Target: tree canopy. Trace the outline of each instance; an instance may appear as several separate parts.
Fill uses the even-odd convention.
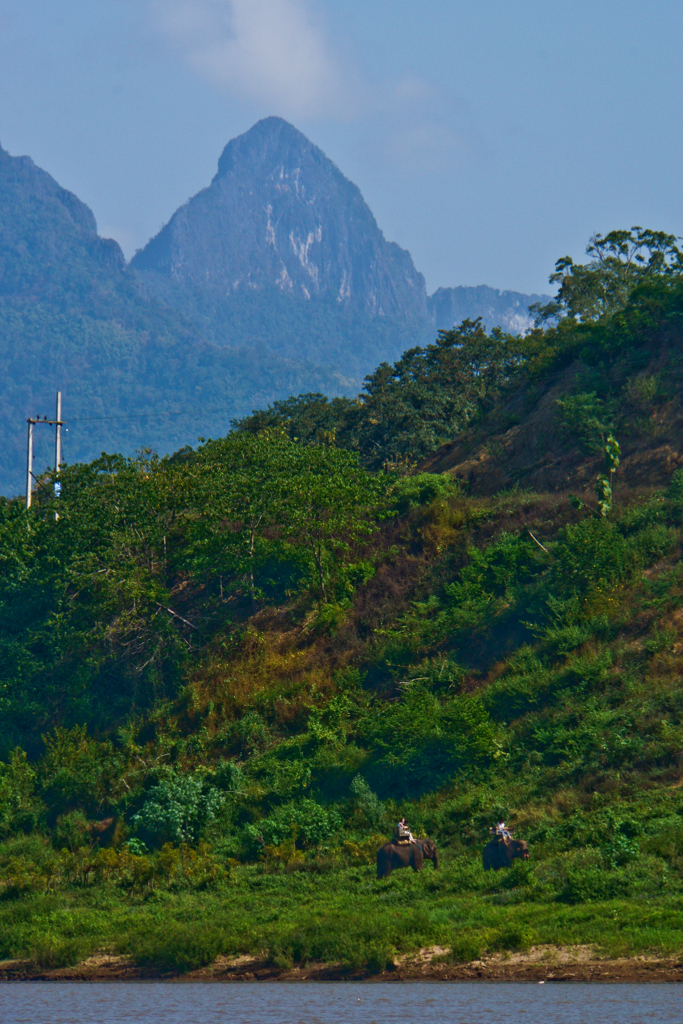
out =
[[[635,226],[628,230],[614,230],[605,235],[595,234],[590,240],[585,253],[592,258],[585,264],[575,264],[569,255],[559,259],[548,281],[559,286],[558,293],[551,303],[544,305],[536,304],[529,308],[537,314],[537,323],[542,324],[566,318],[579,322],[598,321],[625,307],[633,290],[642,283],[661,277],[680,276],[683,272],[683,253],[676,243],[680,240],[674,235]]]

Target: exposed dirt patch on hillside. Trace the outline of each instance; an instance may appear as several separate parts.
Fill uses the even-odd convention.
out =
[[[451,474],[473,493],[487,496],[514,485],[539,492],[572,492],[582,495],[592,494],[597,474],[602,471],[603,457],[587,455],[562,426],[558,411],[558,400],[569,393],[585,368],[576,362],[542,386],[527,385],[517,391],[474,428],[440,449],[421,465],[424,471]],[[622,489],[632,490],[665,485],[675,470],[683,466],[683,410],[679,396],[654,406],[638,419],[634,416],[627,430],[618,432],[623,455],[616,485]]]

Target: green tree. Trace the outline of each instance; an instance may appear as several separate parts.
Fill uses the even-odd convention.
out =
[[[104,456],[89,465],[63,469],[59,521],[54,520],[54,505],[42,489],[34,506],[27,512],[18,501],[0,505],[0,657],[2,665],[0,700],[0,734],[10,748],[29,727],[36,738],[52,724],[56,712],[62,722],[91,722],[102,714],[108,719],[123,706],[127,712],[132,702],[145,705],[173,679],[187,645],[178,631],[180,619],[169,615],[169,532],[179,514],[172,504],[175,492],[162,465],[155,459],[126,460],[118,456]]]
[[[194,498],[194,564],[206,573],[224,572],[246,583],[253,607],[261,595],[256,582],[257,567],[284,541],[310,553],[321,597],[327,601],[325,579],[331,567],[332,554],[347,552],[352,544],[375,529],[371,514],[386,486],[361,468],[356,454],[333,447],[296,443],[280,432],[249,433],[236,432],[222,440],[208,442],[199,450],[197,460],[190,468]]]
[[[296,537],[298,542],[310,551],[315,568],[320,595],[325,603],[328,599],[326,579],[332,572],[332,563],[335,557],[343,557],[353,545],[376,530],[378,525],[376,516],[387,484],[362,469],[356,454],[339,449],[318,447],[299,448],[296,473],[292,481],[293,489],[290,496],[288,533]]]
[[[366,380],[357,419],[352,431],[354,443],[366,465],[377,468],[388,463],[393,467],[409,467],[461,432],[500,391],[520,364],[521,351],[519,340],[496,329],[488,336],[480,321],[465,321],[457,328],[440,332],[434,345],[409,349],[393,366],[383,363]]]
[[[285,431],[290,438],[297,438],[308,444],[332,444],[358,453],[362,464],[370,469],[388,468],[408,471],[421,459],[455,437],[496,397],[524,362],[524,345],[522,341],[497,329],[487,334],[480,320],[465,321],[457,328],[439,332],[434,344],[409,348],[395,364],[382,363],[365,380],[363,391],[356,399],[328,399],[318,394],[300,395],[275,404],[264,411],[233,423],[237,431],[255,433],[271,429]]]
[[[266,545],[268,532],[281,533],[288,519],[287,512],[297,468],[298,447],[282,433],[267,432],[258,434],[236,432],[220,440],[206,442],[199,450],[196,461],[190,466],[195,541],[194,564],[205,571],[223,573],[246,582],[253,608],[259,595],[256,583],[256,567]]]
[[[268,430],[284,431],[291,440],[297,440],[303,443],[337,443],[346,446],[348,430],[355,419],[360,405],[360,399],[337,397],[331,399],[320,393],[306,393],[275,402],[265,410],[255,411],[249,416],[231,422],[234,429],[251,433],[260,433]]]
[[[592,258],[585,264],[575,264],[569,255],[559,259],[549,281],[560,286],[555,300],[545,305],[536,304],[529,309],[537,314],[537,324],[551,323],[567,318],[577,321],[597,321],[624,307],[635,287],[645,281],[664,276],[681,275],[683,271],[683,253],[677,245],[677,236],[635,226],[629,230],[614,230],[605,235],[596,234],[591,239],[585,253]]]

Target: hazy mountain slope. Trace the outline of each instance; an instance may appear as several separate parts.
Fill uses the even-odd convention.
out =
[[[428,299],[422,275],[416,271],[409,253],[385,239],[358,188],[304,135],[279,117],[266,118],[226,145],[211,185],[189,200],[132,261],[147,293],[182,311],[208,338],[222,344],[264,344],[290,358],[302,358],[343,367],[345,375],[361,378],[380,362],[396,360],[407,347],[430,341],[435,329],[449,328],[467,318],[483,317],[485,324],[518,333],[532,325],[527,306],[541,297],[481,287],[442,289]]]
[[[63,309],[76,305],[81,310],[102,313],[124,268],[124,257],[116,241],[98,238],[94,215],[75,195],[60,187],[52,177],[34,164],[30,157],[12,157],[0,147],[0,296],[32,301],[49,299]]]
[[[274,285],[224,296],[217,292],[203,292],[197,288],[179,284],[154,272],[142,271],[137,275],[143,294],[164,304],[181,315],[205,339],[223,347],[266,348],[284,358],[335,368],[347,384],[340,389],[353,394],[360,389],[363,378],[381,362],[396,360],[408,347],[431,340],[434,330],[429,320],[404,318],[397,316],[379,317],[323,299],[306,300],[281,291]]]
[[[213,182],[179,209],[164,228],[131,261],[144,291],[177,310],[202,331],[203,336],[221,345],[264,345],[286,357],[341,367],[344,376],[359,381],[381,361],[397,359],[408,346],[427,341],[433,331],[424,282],[406,251],[386,240],[358,190],[317,147],[286,121],[271,116],[225,146]]]

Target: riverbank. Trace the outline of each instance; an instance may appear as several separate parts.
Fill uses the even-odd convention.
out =
[[[414,981],[578,982],[683,982],[683,958],[646,956],[612,958],[603,956],[590,947],[541,945],[522,952],[509,954],[495,953],[467,963],[456,964],[447,962],[451,950],[441,947],[425,947],[414,955],[397,957],[393,968],[371,972],[362,969],[348,970],[339,964],[317,963],[280,969],[266,958],[255,956],[219,957],[209,966],[183,974],[136,965],[130,958],[111,955],[93,956],[72,967],[43,969],[28,960],[0,960],[0,981],[81,981],[85,982],[155,980],[219,982]]]
[[[478,861],[445,854],[438,871],[398,872],[379,882],[371,865],[320,872],[304,871],[267,873],[258,866],[235,866],[228,878],[204,890],[126,892],[116,885],[74,886],[54,892],[20,894],[0,900],[0,978],[80,979],[191,978],[250,980],[411,978],[552,980],[550,974],[584,980],[596,978],[629,980],[683,978],[683,896],[668,879],[644,873],[645,859],[629,870],[633,897],[607,900],[592,899],[587,869],[559,899],[548,882],[566,868],[560,860],[518,863],[510,872],[484,873]],[[604,871],[606,882],[620,881],[621,873]]]

